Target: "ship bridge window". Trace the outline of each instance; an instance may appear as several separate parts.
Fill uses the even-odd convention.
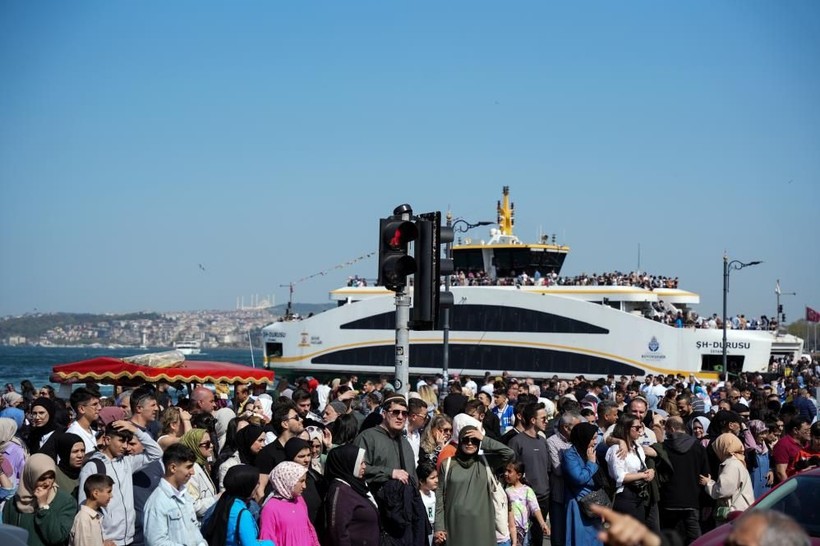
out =
[[[471,249],[467,250],[459,250],[453,252],[454,268],[455,271],[475,272],[480,272],[485,270],[482,252],[481,249]]]
[[[534,276],[537,271],[543,275],[552,271],[559,272],[563,264],[566,254],[546,251],[534,251],[528,248],[494,249],[493,264],[496,270],[497,277],[512,277],[525,273],[530,276]]]

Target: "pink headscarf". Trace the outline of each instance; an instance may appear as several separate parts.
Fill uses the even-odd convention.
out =
[[[273,489],[273,493],[275,497],[286,500],[293,500],[293,488],[307,472],[307,468],[297,463],[290,461],[285,461],[277,465],[270,473],[269,478]]]

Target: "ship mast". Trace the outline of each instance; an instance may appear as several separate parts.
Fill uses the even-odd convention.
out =
[[[497,222],[499,226],[501,235],[513,236],[514,216],[514,204],[510,202],[509,195],[509,186],[503,186],[503,200],[498,201],[497,208],[498,217]]]

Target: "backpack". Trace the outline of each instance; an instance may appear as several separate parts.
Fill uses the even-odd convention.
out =
[[[96,474],[107,475],[106,467],[103,461],[98,458],[92,457],[96,452],[92,452],[86,456],[81,467],[81,472],[84,467],[90,463],[94,464],[96,468]]]

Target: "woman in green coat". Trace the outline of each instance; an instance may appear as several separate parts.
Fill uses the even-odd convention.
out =
[[[77,504],[69,494],[59,490],[56,481],[56,465],[54,460],[47,455],[39,453],[31,456],[24,466],[20,483],[16,495],[6,503],[3,512],[3,522],[28,530],[28,546],[63,546],[68,544],[70,532],[77,509]]]
[[[503,444],[483,435],[475,426],[470,425],[460,429],[457,453],[452,457],[443,461],[441,465],[439,483],[436,493],[435,543],[446,541],[447,546],[497,546],[496,525],[496,516],[491,495],[491,488],[486,465],[478,453],[479,447],[483,448],[488,464],[499,468],[514,458],[514,452]]]

